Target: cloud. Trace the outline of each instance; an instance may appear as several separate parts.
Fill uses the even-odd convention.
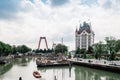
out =
[[[61,43],[61,38],[65,39],[64,40],[64,44],[70,47],[68,48],[71,50],[75,49],[75,31],[76,27],[79,28],[80,22],[89,20],[90,19],[93,31],[95,32],[95,42],[98,42],[99,40],[103,41],[105,36],[114,36],[118,38],[120,38],[119,36],[119,32],[120,28],[119,29],[120,22],[119,24],[120,18],[120,6],[118,5],[120,2],[119,0],[114,0],[116,1],[111,0],[110,3],[112,4],[106,8],[103,6],[107,6],[106,2],[107,0],[59,0],[31,0],[16,0],[9,0],[6,2],[3,0],[2,4],[0,2],[0,14],[4,15],[1,17],[0,18],[0,33],[1,35],[0,40],[4,42],[8,43],[12,45],[16,45],[23,44],[27,45],[33,49],[36,49],[38,45],[39,38],[40,36],[44,36],[46,37],[48,42],[48,46],[51,48],[53,42],[56,43]],[[13,7],[8,7],[11,9],[6,8],[7,3]],[[43,47],[45,47],[43,42],[42,48]],[[5,12],[5,14],[3,14],[1,13]],[[1,6],[5,6],[6,7],[1,7]],[[6,5],[2,5],[3,3]],[[8,3],[8,2],[10,2],[12,3]]]
[[[109,10],[116,14],[116,13],[120,13],[120,7],[119,3],[120,5],[120,0],[98,0],[99,6],[100,6],[106,10]]]
[[[112,4],[113,3],[109,0],[107,0],[103,5],[104,8],[107,9],[111,8]]]

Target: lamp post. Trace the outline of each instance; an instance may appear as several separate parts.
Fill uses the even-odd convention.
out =
[[[63,59],[63,36],[61,40],[62,42],[62,61]]]

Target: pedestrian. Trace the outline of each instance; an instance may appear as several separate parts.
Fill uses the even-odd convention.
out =
[[[19,80],[22,80],[22,77],[19,77]]]
[[[57,80],[56,76],[54,76],[54,80]]]

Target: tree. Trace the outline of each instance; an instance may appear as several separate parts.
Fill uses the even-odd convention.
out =
[[[85,51],[83,55],[83,58],[86,59],[87,55],[86,57],[87,51]]]
[[[48,48],[47,53],[52,53],[53,51],[53,50]]]
[[[64,53],[65,51],[69,51],[68,50],[67,46],[66,46],[62,44],[57,44],[59,45],[56,45],[55,49],[55,53]]]
[[[110,55],[109,60],[115,60],[115,51],[112,51]]]
[[[17,45],[16,51],[21,53],[25,53],[31,50],[30,48],[29,48],[25,45],[19,45],[18,47]]]
[[[1,56],[4,55],[6,56],[7,55],[11,53],[12,53],[12,47],[8,44],[6,44],[0,41],[0,54]]]
[[[7,55],[11,53],[12,53],[12,48],[9,44],[5,44],[4,47],[4,52],[5,54],[3,55]]]
[[[2,47],[3,44],[0,40],[0,55],[4,54],[3,53],[3,45]]]
[[[1,41],[0,42],[0,56],[6,55],[4,56],[6,56],[10,54],[10,53],[15,54],[16,54],[16,52],[24,53],[29,51],[32,50],[25,45],[17,46],[18,47],[13,46],[13,48],[11,45],[4,43]]]
[[[110,53],[111,55],[112,50],[115,50],[116,41],[114,37],[107,37],[105,38],[106,44],[106,46],[109,54]]]
[[[120,40],[118,40],[114,43],[116,44],[115,47],[115,52],[116,52],[120,51]]]
[[[93,52],[93,47],[91,46],[89,46],[87,52],[88,54],[92,54]]]
[[[79,46],[75,52],[75,54],[80,54],[80,49]]]
[[[102,51],[103,53],[103,47],[104,49],[102,42],[101,41],[98,43],[94,44],[94,46],[95,58],[99,57],[98,58],[100,59],[101,57]]]
[[[46,53],[48,51],[45,49],[44,48],[43,53]]]
[[[80,54],[82,54],[87,53],[86,49],[80,49]]]
[[[38,50],[40,49],[36,49],[35,52],[35,53],[39,53],[41,50],[42,49]]]
[[[17,50],[16,52],[16,47],[15,44],[12,48],[12,54],[16,54]]]
[[[95,58],[98,59],[99,57],[98,52],[95,53]]]

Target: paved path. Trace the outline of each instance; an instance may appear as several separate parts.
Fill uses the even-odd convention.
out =
[[[69,59],[69,61],[80,62],[94,64],[104,65],[113,66],[120,67],[120,61],[113,61],[101,60],[92,59],[88,59],[76,58],[71,58],[73,59]]]

